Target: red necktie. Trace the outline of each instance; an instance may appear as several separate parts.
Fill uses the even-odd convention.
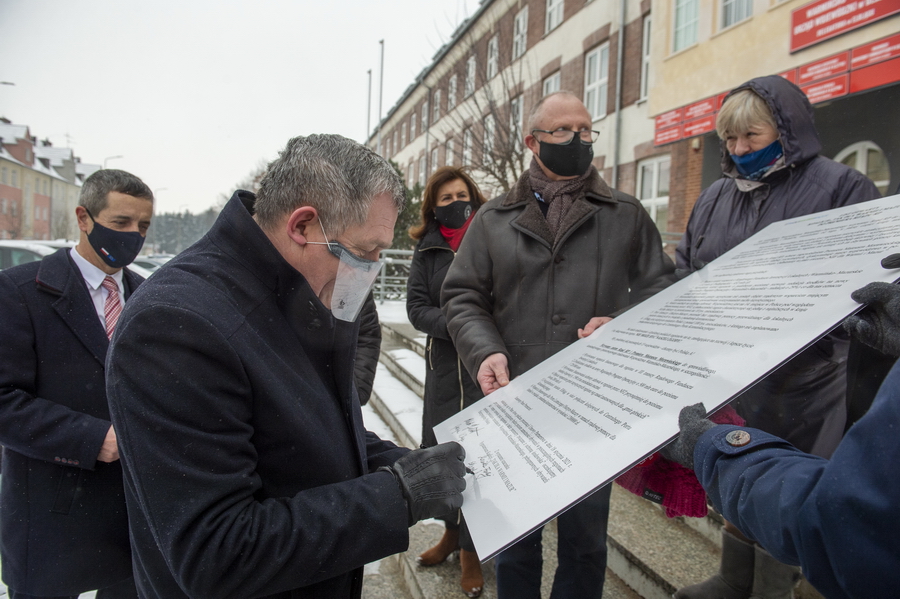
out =
[[[108,291],[107,299],[106,297],[104,312],[106,327],[106,334],[110,339],[122,310],[122,305],[119,296],[119,292],[118,285],[112,277],[106,276],[100,285]]]

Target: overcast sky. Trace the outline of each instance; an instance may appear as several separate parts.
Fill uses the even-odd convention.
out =
[[[204,211],[230,192],[261,161],[274,159],[290,137],[319,132],[338,133],[362,142],[366,136],[369,68],[372,72],[371,128],[377,124],[380,50],[379,40],[385,39],[383,109],[384,116],[462,20],[478,7],[475,0],[0,0],[0,80],[16,84],[0,86],[0,116],[29,127],[32,135],[49,139],[56,147],[71,147],[83,161],[126,170],[140,176],[157,194],[157,212]]]

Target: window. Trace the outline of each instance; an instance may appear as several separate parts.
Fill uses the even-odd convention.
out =
[[[523,97],[521,93],[510,101],[510,110],[509,115],[510,119],[509,128],[509,134],[512,139],[512,146],[515,151],[519,151],[522,147],[523,131]]]
[[[835,156],[835,161],[851,167],[866,175],[875,185],[883,196],[887,195],[891,177],[889,165],[884,152],[875,143],[868,141],[863,141],[850,145]]]
[[[545,33],[548,33],[560,25],[563,19],[563,0],[547,0],[546,3],[545,29]]]
[[[678,52],[696,43],[698,33],[699,7],[698,0],[675,0],[674,32],[673,39],[673,51]]]
[[[498,73],[499,55],[499,46],[498,35],[494,35],[488,43],[487,60],[487,66],[486,71],[488,81]]]
[[[462,166],[467,166],[471,164],[472,160],[472,133],[471,128],[465,130],[463,137],[462,160]]]
[[[407,186],[410,188],[414,187],[415,178],[414,171],[414,161],[411,159],[409,162],[407,173]]]
[[[8,203],[6,198],[2,198],[4,199],[0,199],[0,213],[5,214],[7,214],[8,210]]]
[[[640,84],[640,99],[646,99],[648,95],[649,81],[651,38],[652,20],[652,16],[646,16],[643,21],[642,57],[641,75]]]
[[[430,172],[432,172],[440,166],[439,161],[439,146],[435,146],[431,151],[431,155]]]
[[[607,112],[609,44],[607,43],[588,53],[585,62],[585,106],[595,120],[605,117]]]
[[[18,173],[16,170],[12,170],[11,173],[11,186],[13,187],[17,187],[18,185],[17,177]]]
[[[18,210],[19,206],[18,202],[12,201],[10,202],[11,206],[11,216],[16,217],[14,216],[18,216]]]
[[[513,36],[512,59],[514,60],[523,55],[526,51],[527,39],[528,15],[528,7],[526,6],[516,15],[514,21]]]
[[[419,171],[418,184],[424,187],[426,183],[427,174],[426,171],[426,156],[422,155],[419,160]]]
[[[473,93],[475,89],[476,63],[476,58],[473,54],[467,61],[464,93],[464,97],[467,97]]]
[[[405,147],[406,146],[406,142],[407,136],[406,134],[407,130],[407,125],[405,122],[401,124],[401,149]]]
[[[448,85],[448,111],[454,108],[456,104],[457,98],[457,75],[453,74],[449,80]]]
[[[441,94],[441,90],[439,89],[434,92],[433,99],[433,111],[432,122],[437,122],[440,118],[440,110]]]
[[[393,145],[392,143],[393,148],[392,148],[395,153],[400,151],[399,150],[402,148],[398,147],[398,133],[396,129],[395,129],[393,133]]]
[[[40,220],[41,216],[40,207],[36,206],[35,205],[34,216],[35,220]]]
[[[489,164],[493,163],[494,159],[496,136],[496,121],[493,114],[488,114],[484,119],[483,162]]]
[[[385,151],[384,156],[389,158],[392,154],[391,153],[391,140],[389,137],[386,141],[385,146]]]
[[[665,232],[667,228],[669,192],[670,166],[670,156],[664,156],[656,157],[640,162],[638,166],[638,198],[656,225],[660,232]]]
[[[453,139],[449,139],[446,141],[445,160],[446,165],[454,165],[456,161],[454,153],[454,143]]]
[[[543,82],[542,96],[545,96],[560,90],[560,72],[556,70],[556,72],[547,77]]]
[[[416,137],[416,119],[417,115],[414,111],[410,116],[409,137],[411,143]]]
[[[2,171],[2,178],[0,178],[0,183],[5,184],[8,182],[7,175],[7,168],[3,166]]]
[[[721,13],[721,29],[724,29],[748,18],[752,15],[752,0],[722,0]]]

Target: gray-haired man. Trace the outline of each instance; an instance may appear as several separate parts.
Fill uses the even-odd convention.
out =
[[[401,184],[390,164],[363,146],[337,135],[294,137],[262,179],[258,195],[237,191],[207,235],[161,270],[125,310],[110,358],[107,383],[123,461],[138,588],[144,597],[360,597],[363,565],[408,548],[408,525],[459,508],[464,482],[463,449],[456,443],[410,452],[365,431],[352,380],[359,311],[377,272],[379,252],[391,245],[395,220],[404,202]]]

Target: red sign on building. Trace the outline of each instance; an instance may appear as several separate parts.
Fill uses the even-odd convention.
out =
[[[851,68],[855,69],[896,57],[900,55],[900,33],[889,37],[852,49]]]
[[[816,0],[792,11],[791,16],[790,51],[791,53],[895,14],[900,13],[900,0]]]
[[[716,118],[716,114],[711,114],[707,116],[687,122],[683,126],[683,135],[685,138],[703,134],[715,130]]]
[[[850,52],[843,52],[837,55],[804,65],[799,68],[799,81],[796,83],[801,86],[812,82],[821,80],[835,75],[844,73],[849,70],[850,56]]]
[[[854,93],[886,85],[893,83],[900,82],[900,56],[889,61],[885,61],[856,70],[852,71],[850,75],[850,93]]]
[[[657,129],[655,134],[654,145],[661,145],[680,140],[682,137],[681,125],[663,129]]]
[[[718,108],[716,97],[714,96],[687,106],[684,110],[684,119],[689,120],[710,114],[716,111]]]
[[[666,128],[679,123],[683,120],[683,108],[678,108],[680,109],[673,110],[656,117],[655,122],[655,128],[658,130]]]
[[[807,96],[811,105],[846,95],[849,90],[849,74],[844,74],[830,79],[803,86],[801,88]]]

